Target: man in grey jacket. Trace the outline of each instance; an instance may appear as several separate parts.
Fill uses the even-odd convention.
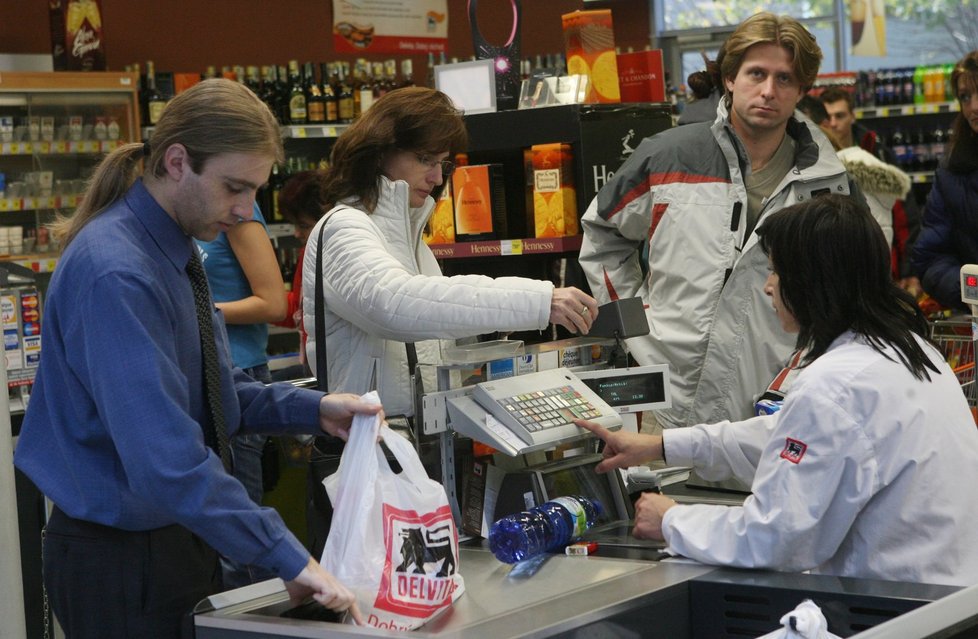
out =
[[[646,139],[589,206],[583,218],[584,240],[579,259],[599,302],[641,295],[646,305],[651,334],[629,340],[630,351],[639,364],[668,363],[672,373],[672,407],[654,415],[664,428],[752,416],[754,398],[774,377],[792,352],[792,340],[782,332],[763,290],[769,263],[758,245],[755,230],[774,211],[825,193],[851,193],[845,170],[822,131],[794,115],[796,105],[815,80],[823,54],[812,35],[793,18],[760,12],[743,22],[728,39],[717,56],[724,89],[715,120],[676,128]],[[648,242],[648,269],[643,268],[640,249]]]

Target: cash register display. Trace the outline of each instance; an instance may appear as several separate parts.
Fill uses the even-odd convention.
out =
[[[622,413],[668,407],[671,403],[668,396],[667,383],[667,367],[659,365],[622,369],[599,369],[577,373],[583,382],[609,405]]]

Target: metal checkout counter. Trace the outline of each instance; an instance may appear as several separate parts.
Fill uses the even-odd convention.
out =
[[[461,543],[458,565],[467,589],[457,601],[414,632],[344,625],[333,613],[312,602],[292,607],[280,579],[271,580],[207,598],[199,604],[194,616],[196,639],[304,637],[414,637],[444,639],[550,637],[701,639],[758,637],[779,628],[779,619],[806,599],[813,599],[829,622],[829,631],[841,637],[869,639],[978,637],[978,585],[966,589],[814,575],[723,569],[663,555],[660,545],[630,538],[628,519],[633,512],[620,474],[595,475],[592,469],[597,457],[583,454],[581,458],[537,464],[506,472],[494,504],[484,504],[487,521],[522,509],[528,495],[538,504],[554,496],[582,491],[605,501],[608,520],[588,533],[600,546],[592,556],[547,555],[512,565],[498,562],[480,538]],[[611,428],[618,427],[631,409],[668,402],[668,372],[662,367],[619,368],[592,374],[603,355],[602,340],[589,337],[516,351],[520,344],[493,344],[456,357],[460,363],[438,366],[438,392],[425,394],[420,429],[440,444],[442,478],[458,524],[462,521],[455,485],[455,432],[490,445],[513,456],[537,455],[561,442],[582,440],[582,434],[557,425],[553,435],[541,435],[535,422],[521,430],[494,401],[505,407],[512,403],[512,381],[523,379],[516,393],[527,393],[535,380],[572,382]],[[611,338],[612,354],[623,338],[643,333],[632,324],[637,313],[644,325],[644,312],[627,301],[599,314],[613,325],[593,331]],[[681,501],[736,503],[738,497],[681,488],[663,490]],[[536,364],[547,375],[520,370],[535,358]],[[476,360],[481,382],[462,386],[471,380]]]

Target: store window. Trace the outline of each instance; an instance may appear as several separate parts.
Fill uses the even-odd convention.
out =
[[[681,44],[685,34],[695,33],[699,36],[712,32],[728,33],[732,27],[762,8],[801,19],[816,37],[824,53],[822,72],[915,66],[956,61],[969,51],[978,49],[978,2],[966,0],[882,0],[885,8],[886,50],[883,56],[854,55],[851,51],[852,35],[849,20],[851,4],[860,0],[783,0],[761,7],[753,0],[651,0],[659,37],[676,38]],[[679,44],[683,78],[702,68],[701,49],[715,58],[719,37],[705,46]]]

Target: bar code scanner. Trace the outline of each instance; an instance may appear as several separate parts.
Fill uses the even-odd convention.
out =
[[[613,362],[619,351],[624,353],[627,359],[628,351],[625,339],[649,334],[650,330],[642,299],[638,297],[631,297],[612,301],[600,306],[598,310],[598,315],[588,333],[588,337],[601,337],[614,338],[616,343],[615,347],[609,358],[609,363]]]

